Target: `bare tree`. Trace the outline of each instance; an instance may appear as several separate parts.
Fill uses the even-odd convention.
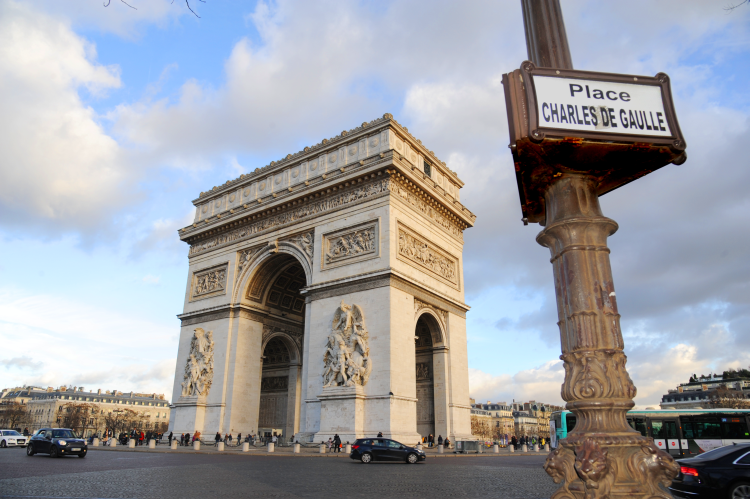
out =
[[[190,5],[189,0],[185,0],[185,2],[188,8],[196,17],[200,18],[200,16],[194,11]],[[124,0],[120,0],[121,2],[122,3],[131,8],[135,10],[137,10],[137,8],[132,5],[131,5]],[[111,0],[107,0],[103,5],[107,7],[111,4]],[[206,4],[205,0],[198,0],[201,2]],[[174,2],[174,0],[172,0],[172,5]]]
[[[26,406],[16,401],[12,401],[6,403],[0,404],[0,427],[14,429],[21,426],[27,425],[30,417]]]

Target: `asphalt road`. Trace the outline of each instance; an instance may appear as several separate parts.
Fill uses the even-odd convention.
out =
[[[57,498],[194,498],[252,497],[295,498],[365,497],[372,498],[408,497],[433,499],[451,496],[469,497],[534,498],[549,497],[557,487],[543,470],[544,455],[489,457],[428,458],[427,462],[414,465],[395,463],[373,463],[367,466],[347,458],[332,459],[298,456],[178,454],[118,452],[91,450],[86,458],[70,457],[53,459],[45,455],[26,456],[24,448],[0,449],[0,497]]]

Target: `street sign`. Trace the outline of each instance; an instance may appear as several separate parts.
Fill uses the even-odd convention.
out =
[[[675,114],[668,75],[660,73],[653,77],[538,67],[526,60],[517,71],[503,75],[510,136],[510,147],[513,154],[524,222],[544,222],[544,190],[551,180],[563,173],[584,173],[596,179],[599,196],[628,183],[670,163],[681,164],[686,160],[685,143]]]

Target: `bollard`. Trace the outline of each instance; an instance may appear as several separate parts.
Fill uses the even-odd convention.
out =
[[[293,453],[298,454],[300,453],[300,449],[301,447],[299,443],[294,443],[293,446]]]
[[[178,446],[178,442],[176,439],[172,439],[170,445],[171,450],[176,450]]]
[[[136,441],[134,440],[136,439],[129,439],[128,442],[128,447],[131,448],[135,448]]]
[[[523,444],[522,447],[522,452],[528,452],[528,448],[527,444]]]
[[[97,447],[100,445],[100,441],[99,438],[94,438],[92,441],[92,446]]]
[[[478,449],[478,454],[480,454],[484,453],[484,442],[479,442]]]
[[[220,451],[220,452],[225,450],[225,442],[221,442],[221,441],[217,443],[217,450]]]
[[[511,444],[509,444],[508,447],[510,453],[514,453],[515,451],[515,447]]]
[[[114,447],[116,447],[118,442],[117,441],[115,438],[110,438],[109,442],[109,446]]]
[[[496,444],[494,444],[493,449],[494,453],[497,454],[499,453],[499,446],[496,442]]]
[[[200,449],[201,444],[200,440],[195,440],[193,443],[193,447],[195,451],[199,451]]]
[[[441,443],[439,446],[438,444],[438,454],[443,454],[444,452],[444,447]]]
[[[549,444],[547,443],[545,443],[544,447],[544,451],[547,452],[551,451],[550,450]]]
[[[352,450],[351,449],[351,444],[347,442],[345,445],[345,453],[347,454],[351,454]]]
[[[249,450],[249,442],[244,442],[242,446],[242,452],[248,452]]]
[[[155,449],[156,447],[156,440],[152,439],[148,441],[148,448],[151,449]]]
[[[269,453],[273,453],[274,451],[275,445],[273,442],[269,442],[267,448],[267,452]]]
[[[326,452],[326,445],[323,443],[321,443],[319,449],[319,453],[321,454],[325,454]]]
[[[420,443],[418,443],[416,447],[417,450],[422,451],[423,449],[422,444]]]

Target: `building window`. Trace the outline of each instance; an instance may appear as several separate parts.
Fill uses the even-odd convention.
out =
[[[431,165],[426,161],[424,161],[424,172],[426,175],[431,177]]]

